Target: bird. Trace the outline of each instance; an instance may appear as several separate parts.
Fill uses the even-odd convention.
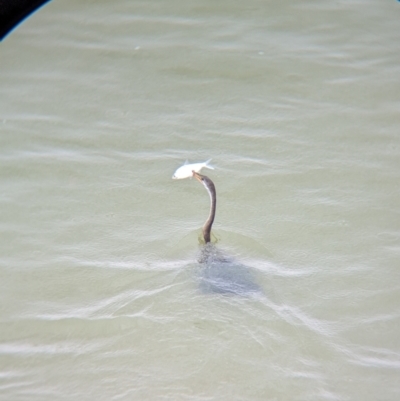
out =
[[[192,173],[194,178],[196,178],[206,189],[210,197],[210,212],[208,217],[202,228],[204,240],[207,245],[211,240],[211,229],[215,218],[216,210],[216,191],[215,186],[212,180],[208,177],[204,175],[200,174],[193,170]]]
[[[257,293],[261,294],[262,290],[254,280],[250,270],[245,266],[222,253],[211,241],[211,231],[216,212],[216,205],[217,199],[215,186],[212,180],[207,176],[200,174],[193,170],[192,173],[194,178],[202,184],[206,189],[210,197],[210,211],[207,219],[203,226],[202,231],[205,244],[202,250],[199,262],[206,268],[201,270],[199,273],[200,288],[207,293],[234,294],[245,296]]]

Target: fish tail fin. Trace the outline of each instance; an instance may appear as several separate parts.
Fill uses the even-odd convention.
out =
[[[206,168],[214,170],[214,167],[208,164],[210,163],[212,159],[210,159],[206,161],[204,167],[206,167]]]

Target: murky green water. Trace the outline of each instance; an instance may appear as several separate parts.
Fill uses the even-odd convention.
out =
[[[398,2],[314,2],[162,1],[51,2],[18,27],[0,44],[0,237],[0,400],[398,400],[400,395],[400,312],[400,210],[400,50],[399,41],[400,7]],[[172,173],[186,160],[204,161],[212,157],[215,170],[203,170],[215,183],[219,197],[214,232],[217,248],[230,262],[213,270],[199,264],[201,227],[209,212],[208,194],[196,180],[171,180]],[[230,284],[242,277],[254,291],[224,294],[210,291],[209,277]]]

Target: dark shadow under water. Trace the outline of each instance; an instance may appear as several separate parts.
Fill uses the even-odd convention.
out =
[[[197,274],[200,288],[203,293],[216,293],[221,294],[247,296],[257,294],[264,294],[261,288],[256,282],[250,268],[225,255],[219,250],[211,242],[203,246],[199,260],[200,265]]]

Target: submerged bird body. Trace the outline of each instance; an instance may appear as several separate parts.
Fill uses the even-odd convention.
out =
[[[186,163],[182,166],[178,168],[175,172],[172,177],[172,179],[181,179],[188,178],[193,176],[193,171],[197,173],[199,173],[200,172],[202,168],[214,169],[215,168],[207,164],[212,160],[210,159],[205,162],[201,163],[196,163],[190,164]]]

